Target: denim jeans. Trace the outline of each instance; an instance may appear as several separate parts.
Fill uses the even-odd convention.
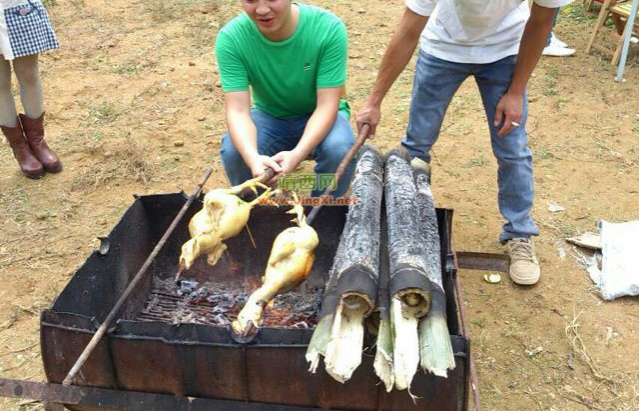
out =
[[[551,32],[548,34],[545,45],[546,47],[550,45],[553,33],[557,20],[560,9],[559,7],[558,7],[554,9],[553,14],[553,19]]]
[[[498,163],[498,202],[500,211],[507,221],[499,237],[502,242],[514,238],[538,235],[538,229],[530,214],[534,196],[534,189],[531,151],[527,145],[527,134],[525,130],[527,115],[527,101],[525,93],[521,125],[503,137],[496,135],[501,126],[494,126],[496,107],[500,99],[508,90],[516,63],[516,56],[510,56],[489,64],[470,64],[450,62],[436,58],[420,50],[416,66],[409,120],[406,135],[402,143],[412,156],[430,161],[430,150],[437,140],[445,113],[454,94],[465,79],[469,76],[474,76],[480,91],[490,130],[492,149]]]
[[[282,119],[276,118],[258,109],[253,109],[251,115],[257,129],[258,139],[258,152],[262,155],[272,156],[282,151],[288,151],[294,149],[301,138],[310,116],[293,119]],[[346,116],[340,112],[337,116],[334,125],[316,148],[311,152],[311,156],[316,162],[315,172],[318,174],[335,173],[341,161],[353,144],[355,140],[353,131]],[[253,177],[250,170],[226,133],[222,139],[221,156],[226,175],[232,185],[238,185]],[[348,188],[355,165],[352,161],[343,176],[336,190],[331,194],[335,197],[342,196]],[[324,190],[314,189],[310,195],[319,196]]]

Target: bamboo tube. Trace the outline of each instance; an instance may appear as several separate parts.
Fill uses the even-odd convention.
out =
[[[309,371],[315,372],[319,363],[320,356],[324,355],[326,371],[339,382],[346,382],[361,362],[364,334],[364,319],[374,311],[378,290],[378,280],[380,237],[380,216],[383,180],[383,158],[377,150],[369,146],[365,146],[360,150],[350,191],[357,202],[351,205],[329,277],[318,325],[313,335],[306,357],[310,365]]]
[[[380,256],[378,305],[379,321],[379,326],[377,334],[376,351],[374,362],[374,369],[377,376],[381,379],[385,386],[387,392],[391,391],[395,383],[395,379],[393,361],[393,340],[390,315],[390,302],[388,285],[389,283],[388,254],[384,251]],[[385,214],[385,209],[382,204],[381,223],[381,243],[386,245],[388,235]]]
[[[447,371],[455,369],[455,360],[447,324],[446,311],[446,301],[443,286],[441,260],[441,250],[435,205],[429,181],[429,164],[415,157],[411,162],[416,189],[416,202],[418,210],[418,226],[426,252],[426,270],[431,286],[431,308],[427,316],[420,321],[419,330],[420,352],[420,364],[423,370],[442,377],[447,377]]]
[[[415,200],[416,191],[408,156],[403,148],[393,150],[386,155],[385,176],[385,189],[386,213],[388,224],[388,239],[390,274],[389,290],[391,302],[391,319],[393,334],[393,360],[396,389],[410,389],[410,385],[419,365],[419,348],[418,327],[419,319],[426,315],[430,309],[431,297],[430,292],[431,284],[427,275],[425,255],[425,246],[420,239],[418,224],[418,212]]]

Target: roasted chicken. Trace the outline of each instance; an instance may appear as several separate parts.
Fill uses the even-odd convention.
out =
[[[288,213],[297,214],[297,218],[290,220],[298,225],[288,228],[278,235],[274,241],[261,287],[251,294],[245,306],[238,315],[238,319],[231,324],[236,334],[245,335],[254,327],[258,327],[262,321],[262,312],[267,303],[278,294],[287,292],[299,285],[309,276],[314,260],[314,252],[319,242],[317,234],[313,228],[307,224],[303,208],[295,195],[295,205]]]
[[[227,247],[223,241],[239,234],[246,225],[248,221],[252,207],[259,203],[263,198],[270,197],[276,193],[260,182],[260,178],[256,178],[229,189],[215,189],[208,192],[205,196],[203,202],[203,209],[194,215],[189,224],[189,231],[192,238],[183,245],[179,263],[179,273],[190,268],[197,257],[203,254],[207,256],[207,263],[212,265],[216,264]],[[250,189],[257,194],[257,187],[267,190],[252,202],[245,202],[238,195],[245,189]]]

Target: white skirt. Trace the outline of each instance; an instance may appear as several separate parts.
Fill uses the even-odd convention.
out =
[[[16,58],[36,54],[60,47],[56,37],[47,12],[40,0],[3,0],[0,15],[0,52],[7,61]]]

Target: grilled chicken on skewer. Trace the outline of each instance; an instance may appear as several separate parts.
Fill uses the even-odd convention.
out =
[[[307,224],[303,208],[294,194],[295,205],[288,213],[297,214],[297,218],[292,220],[297,226],[288,228],[278,235],[274,241],[261,287],[251,294],[245,306],[238,315],[238,319],[232,324],[234,330],[237,334],[244,335],[248,334],[252,327],[258,327],[262,321],[262,312],[267,303],[278,294],[287,292],[299,285],[309,276],[314,260],[314,252],[319,242],[317,234],[313,228]]]
[[[194,215],[189,224],[189,231],[192,238],[183,245],[179,263],[178,280],[181,272],[190,268],[195,260],[201,255],[207,255],[207,262],[211,265],[215,265],[227,247],[223,241],[239,234],[246,225],[248,221],[252,207],[259,203],[263,199],[271,196],[276,193],[259,181],[261,176],[229,189],[214,189],[206,194],[203,201],[204,208]],[[264,193],[251,202],[245,202],[238,195],[245,189],[250,189],[257,194],[257,188],[267,189]]]

